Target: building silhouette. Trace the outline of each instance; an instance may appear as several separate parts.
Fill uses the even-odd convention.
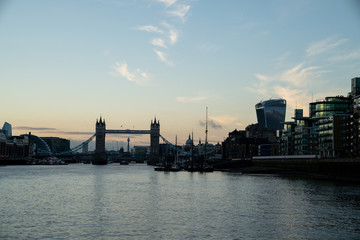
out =
[[[284,125],[285,120],[286,108],[286,100],[284,99],[269,99],[271,100],[262,101],[256,104],[255,107],[257,116],[258,124],[271,130],[282,130]]]
[[[294,121],[285,122],[284,130],[281,133],[281,155],[316,155],[322,158],[358,158],[360,155],[360,133],[359,129],[360,125],[360,78],[356,77],[351,80],[351,92],[346,96],[329,96],[314,102],[309,103],[309,117],[304,117],[301,109],[296,109],[293,117]]]
[[[41,137],[46,143],[49,147],[52,153],[59,153],[63,152],[70,151],[70,140],[61,138],[59,137]]]

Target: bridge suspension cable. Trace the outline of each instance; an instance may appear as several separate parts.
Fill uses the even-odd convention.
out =
[[[177,151],[181,154],[185,155],[189,155],[190,154],[185,151],[181,149],[177,149],[177,147],[166,139],[161,135],[160,134],[160,138],[164,141],[165,144],[169,145],[172,149]]]
[[[93,139],[96,135],[95,133],[94,135],[93,135],[87,140],[76,146],[68,151],[62,152],[57,154],[60,155],[67,154],[78,151],[79,150],[85,145],[92,141]]]

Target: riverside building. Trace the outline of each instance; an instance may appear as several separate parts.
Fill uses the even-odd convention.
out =
[[[304,117],[301,110],[295,110],[294,122],[285,122],[284,128],[281,133],[281,155],[317,155],[323,158],[356,158],[360,156],[360,82],[360,78],[353,78],[351,81],[351,91],[347,97],[343,96],[330,96],[309,104],[309,117]]]

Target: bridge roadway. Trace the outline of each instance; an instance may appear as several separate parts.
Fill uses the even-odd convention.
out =
[[[152,132],[149,130],[132,130],[126,129],[128,130],[105,130],[105,133],[108,134],[149,134]]]

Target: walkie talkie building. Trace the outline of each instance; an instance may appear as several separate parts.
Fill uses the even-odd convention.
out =
[[[255,105],[258,123],[258,124],[267,128],[271,130],[282,130],[284,125],[286,112],[286,100],[284,99],[269,99],[271,100],[262,101],[259,103]]]

